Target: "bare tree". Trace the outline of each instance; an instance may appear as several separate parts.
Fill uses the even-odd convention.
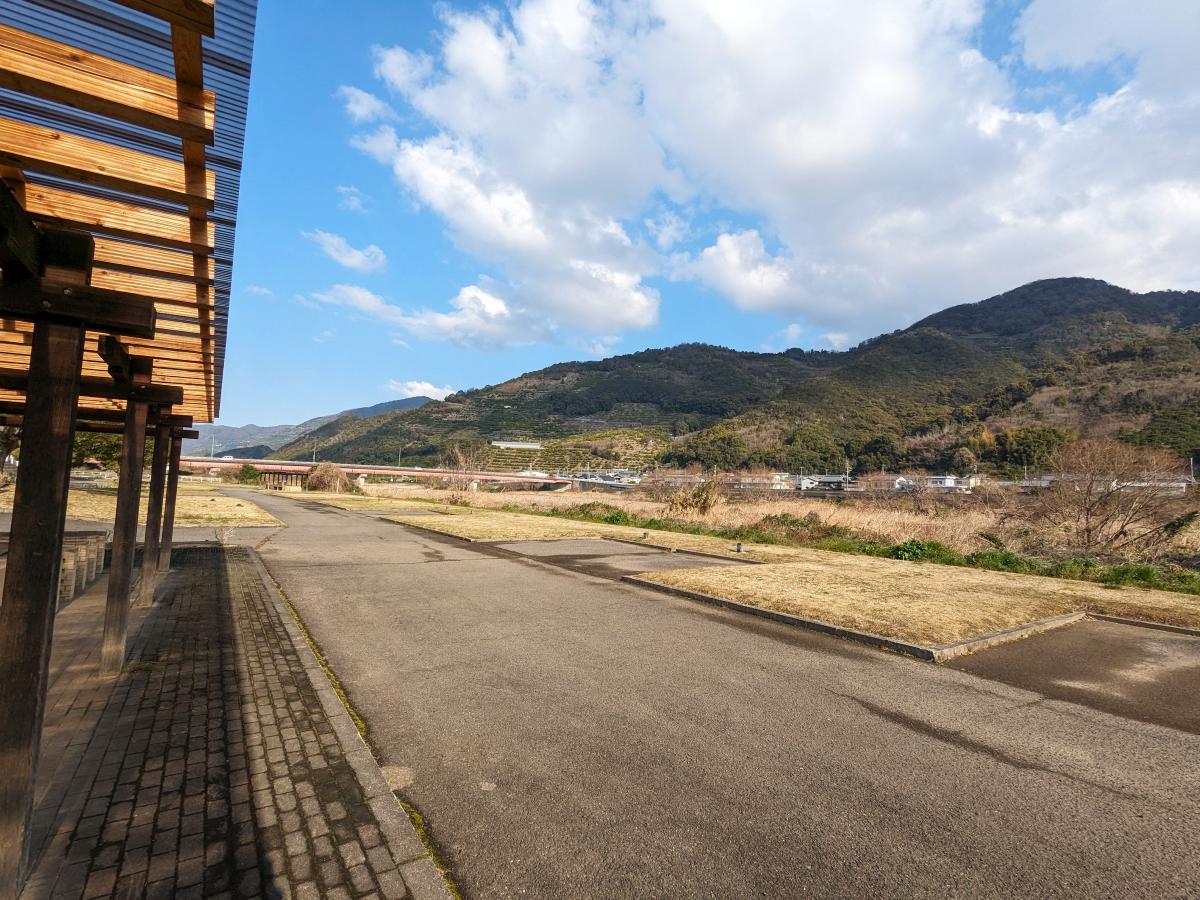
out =
[[[351,491],[351,484],[349,479],[340,467],[330,462],[321,462],[310,470],[306,479],[306,489],[311,491],[339,493]]]
[[[1038,492],[1025,511],[1026,517],[1064,550],[1080,554],[1152,559],[1166,551],[1177,534],[1193,526],[1199,515],[1195,503],[1187,501],[1179,487],[1184,480],[1180,461],[1171,453],[1104,439],[1085,439],[1063,447],[1054,458],[1052,484]]]
[[[451,470],[462,471],[480,471],[486,460],[487,454],[487,448],[485,444],[452,442],[442,454],[441,460],[444,467]]]
[[[457,472],[477,472],[482,470],[486,464],[487,454],[487,445],[475,443],[456,442],[450,444],[442,454],[441,459],[444,468]],[[468,490],[472,479],[465,476],[452,476],[446,479],[446,486],[450,491],[459,492]]]

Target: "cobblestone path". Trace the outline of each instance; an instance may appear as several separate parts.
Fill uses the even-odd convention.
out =
[[[131,641],[129,662],[96,716],[95,684],[88,689],[95,727],[81,737],[57,733],[54,739],[80,745],[75,767],[59,766],[37,812],[44,850],[22,896],[27,898],[160,897],[198,898],[243,897],[446,897],[445,885],[352,723],[251,551],[241,548],[199,547],[176,550],[177,567]]]

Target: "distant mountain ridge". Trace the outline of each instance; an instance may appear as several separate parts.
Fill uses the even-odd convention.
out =
[[[327,423],[344,416],[363,418],[388,412],[413,409],[430,402],[431,398],[420,396],[387,401],[310,419],[297,425],[260,426],[253,424],[242,426],[233,426],[202,424],[195,426],[200,436],[195,440],[185,440],[182,452],[187,455],[229,454],[234,448],[258,451],[265,446],[266,450],[260,454],[265,457],[270,451],[296,440]],[[245,458],[260,458],[258,455]]]
[[[1105,434],[1185,451],[1200,444],[1200,292],[1162,291],[1139,294],[1091,278],[1061,278],[1034,282],[989,299],[948,308],[897,332],[872,338],[847,351],[742,352],[698,343],[648,350],[599,361],[560,363],[493,386],[458,393],[412,410],[394,410],[367,417],[342,415],[279,447],[271,456],[424,465],[438,462],[452,444],[486,454],[488,440],[505,437],[567,443],[587,434],[625,432],[661,443],[664,462],[726,468],[841,469],[848,459],[859,468],[1017,466],[1042,458],[1073,434]],[[597,444],[596,465],[608,459]]]

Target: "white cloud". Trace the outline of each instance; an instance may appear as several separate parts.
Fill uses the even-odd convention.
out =
[[[345,238],[339,235],[316,229],[312,231],[301,231],[302,235],[317,244],[327,256],[342,266],[364,273],[382,271],[386,266],[386,254],[377,246],[372,244],[360,249],[352,247]]]
[[[845,349],[849,342],[849,335],[843,332],[831,332],[820,335],[820,339],[826,343],[831,349],[839,351]]]
[[[427,340],[445,340],[464,347],[492,349],[525,345],[552,338],[551,332],[544,321],[522,309],[512,309],[506,301],[473,284],[463,288],[449,302],[450,312],[440,312],[426,308],[401,317],[396,323],[415,336]]]
[[[435,400],[443,400],[448,396],[456,392],[454,388],[448,385],[438,387],[428,381],[413,380],[401,381],[389,379],[386,387],[390,392],[398,394],[401,398],[418,397],[428,397]]]
[[[620,336],[610,335],[604,335],[585,341],[582,345],[582,349],[590,356],[597,358],[604,358],[612,355],[615,346],[620,340]]]
[[[391,304],[378,295],[360,286],[337,284],[325,291],[312,294],[314,300],[324,304],[349,308],[368,316],[393,325],[401,325],[406,318],[404,312],[401,308]]]
[[[249,294],[265,297],[273,297],[274,295],[273,291],[267,287],[255,284],[246,285],[245,291]]]
[[[339,207],[347,211],[358,212],[366,212],[366,205],[368,198],[357,186],[343,185],[336,188],[341,198],[339,202]]]
[[[388,119],[394,119],[396,115],[393,109],[384,101],[372,94],[353,86],[343,85],[337,90],[337,96],[342,100],[346,113],[355,124],[361,124]]]
[[[331,330],[324,330],[312,338],[313,342],[318,343],[325,343],[331,341],[336,338],[336,333]]]
[[[425,340],[447,341],[465,347],[496,349],[530,344],[555,338],[553,331],[546,322],[523,308],[512,308],[505,300],[476,285],[464,287],[449,301],[450,311],[443,312],[425,308],[409,311],[360,286],[337,284],[325,291],[314,293],[311,302],[347,308]],[[408,347],[407,343],[399,338],[393,338],[394,345]]]
[[[695,257],[680,254],[675,259],[674,273],[676,277],[694,278],[733,299],[740,308],[759,310],[791,307],[800,297],[791,261],[768,253],[758,232],[752,229],[736,233],[720,235],[715,242]]]
[[[978,299],[1036,278],[1067,274],[1096,275],[1135,289],[1200,286],[1193,248],[1200,244],[1200,18],[1183,0],[1030,0],[1014,34],[1021,62],[1073,79],[1073,70],[1103,67],[1131,73],[1118,90],[1067,113],[1034,107],[1008,67],[985,59],[977,49],[982,0],[845,0],[837,4],[757,0],[752,14],[726,0],[647,0],[618,4],[565,0],[514,0],[505,10],[447,11],[432,53],[376,48],[376,75],[434,133],[407,138],[378,116],[354,144],[389,167],[409,195],[442,218],[455,244],[499,272],[497,285],[465,287],[446,310],[412,313],[414,331],[458,341],[612,335],[655,323],[660,299],[646,281],[662,274],[701,281],[744,309],[774,311],[832,337],[882,331],[952,302]],[[470,298],[475,289],[502,300],[508,316],[489,315]],[[697,234],[715,235],[700,246],[690,243]],[[739,224],[713,230],[721,217]]]

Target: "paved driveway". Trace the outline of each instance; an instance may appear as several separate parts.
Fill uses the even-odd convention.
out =
[[[412,529],[290,498],[255,498],[288,525],[260,550],[364,716],[378,754],[404,798],[419,808],[463,892],[470,897],[528,897],[1035,896],[1193,896],[1200,881],[1200,736],[1125,718],[1009,685],[624,585],[608,578],[438,539]]]

